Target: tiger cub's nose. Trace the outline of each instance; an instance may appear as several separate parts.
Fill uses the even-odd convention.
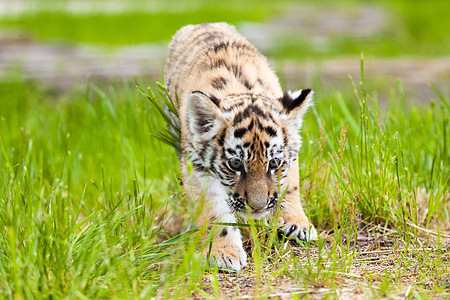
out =
[[[249,202],[248,204],[252,210],[257,211],[262,209],[266,207],[268,202],[266,201],[260,201],[251,203]]]

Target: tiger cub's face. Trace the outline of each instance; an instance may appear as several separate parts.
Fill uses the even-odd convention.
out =
[[[194,172],[198,172],[201,177],[207,174],[219,180],[227,195],[227,204],[233,212],[245,218],[251,213],[252,218],[262,218],[271,212],[277,205],[279,200],[280,186],[284,184],[289,169],[297,157],[301,142],[299,134],[303,114],[311,102],[312,94],[311,90],[304,90],[293,93],[287,91],[281,99],[273,99],[260,95],[246,94],[231,96],[221,99],[199,92],[194,92],[189,95],[186,102],[187,109],[185,118],[188,136],[186,150],[194,166]]]

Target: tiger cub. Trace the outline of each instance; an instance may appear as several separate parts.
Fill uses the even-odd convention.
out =
[[[317,232],[306,216],[300,203],[299,184],[298,152],[301,145],[299,133],[302,123],[302,117],[312,103],[313,92],[309,89],[283,93],[277,77],[265,57],[230,25],[222,22],[183,26],[174,36],[169,46],[169,55],[164,71],[167,89],[172,99],[178,99],[177,108],[181,125],[182,149],[180,160],[184,186],[189,199],[196,202],[203,196],[206,206],[204,218],[216,223],[235,223],[237,219],[250,217],[258,219],[272,216],[277,206],[281,209],[278,222],[283,233],[290,238],[297,238],[308,241],[317,238]],[[222,268],[238,271],[247,264],[247,256],[243,248],[239,228],[223,225],[219,230],[211,249],[211,263],[215,262]],[[188,173],[188,166],[192,162],[192,171]],[[286,193],[280,204],[280,194]]]

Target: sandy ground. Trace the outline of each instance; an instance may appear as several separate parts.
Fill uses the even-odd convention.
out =
[[[335,271],[332,261],[328,257],[333,250],[332,243],[333,236],[323,233],[322,238],[326,240],[322,250],[322,275],[315,279],[308,278],[307,267],[303,269],[304,275],[300,275],[296,266],[290,264],[292,256],[299,258],[304,266],[308,265],[308,260],[316,261],[319,256],[319,250],[315,244],[311,244],[310,248],[298,246],[292,241],[287,241],[283,248],[287,249],[286,254],[273,256],[286,261],[282,264],[283,274],[292,274],[292,278],[288,275],[275,278],[271,274],[278,272],[270,261],[264,264],[259,276],[253,263],[237,274],[224,272],[218,274],[219,298],[224,299],[292,299],[302,298],[313,299],[333,298],[342,299],[371,299],[375,298],[398,299],[408,299],[416,297],[418,291],[429,298],[444,299],[450,296],[449,290],[450,282],[449,267],[444,267],[447,271],[439,269],[439,274],[430,274],[429,278],[424,278],[422,268],[429,268],[417,262],[423,253],[431,253],[441,265],[450,258],[450,238],[448,238],[446,245],[440,248],[421,248],[410,244],[406,245],[398,238],[388,232],[369,232],[362,230],[354,241],[350,242],[349,253],[338,255],[338,260],[352,261],[351,265],[346,271]],[[206,275],[201,284],[201,289],[212,297],[214,296],[214,277]],[[388,295],[384,295],[382,289],[382,282],[387,279],[395,280],[395,290],[390,289]],[[432,289],[437,286],[443,288],[445,292],[437,294]],[[191,295],[195,299],[203,299],[202,295]],[[312,272],[318,276],[317,267],[313,266]],[[251,257],[251,250],[247,247],[247,252]],[[329,265],[332,273],[326,272]],[[422,238],[429,240],[424,234]],[[417,263],[407,263],[415,260]]]

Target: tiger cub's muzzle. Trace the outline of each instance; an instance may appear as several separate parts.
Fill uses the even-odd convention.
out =
[[[278,194],[276,191],[271,194],[269,192],[265,197],[261,197],[261,195],[257,195],[257,197],[249,197],[249,193],[245,192],[243,196],[238,193],[233,194],[232,198],[232,202],[231,204],[233,209],[237,212],[243,212],[247,211],[247,210],[253,214],[263,213],[271,210],[275,208],[278,204],[279,200]]]

